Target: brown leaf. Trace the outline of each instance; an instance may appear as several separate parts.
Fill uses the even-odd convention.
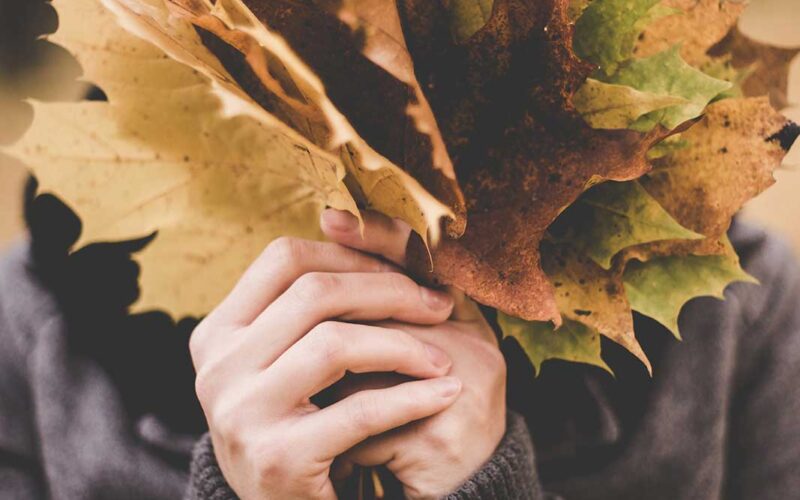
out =
[[[705,61],[707,51],[724,37],[735,24],[747,4],[743,2],[728,0],[664,0],[661,5],[668,8],[676,9],[678,13],[657,19],[645,29],[635,49],[636,56],[647,57],[667,49],[679,43],[681,44],[681,55],[690,65],[699,66]]]
[[[637,178],[650,169],[643,155],[663,131],[657,130],[647,137],[633,131],[601,131],[590,129],[571,106],[570,99],[592,68],[578,60],[572,51],[572,27],[567,17],[567,0],[536,1],[498,0],[488,24],[460,46],[450,39],[446,14],[438,3],[416,0],[402,3],[407,35],[421,83],[426,90],[450,150],[467,199],[469,223],[465,235],[457,241],[444,241],[434,254],[434,272],[438,282],[456,286],[476,300],[522,319],[561,322],[553,288],[541,267],[539,246],[546,230],[559,213],[592,184],[604,179],[627,180]]]
[[[681,225],[706,236],[706,240],[657,242],[639,247],[628,254],[644,260],[654,255],[689,254],[705,255],[722,253],[725,249],[722,241],[734,215],[749,200],[756,196],[774,183],[773,171],[779,166],[786,152],[776,136],[789,122],[771,107],[766,97],[756,98],[726,99],[710,105],[704,118],[681,135],[690,145],[656,161],[656,169],[641,180],[643,186]]]
[[[733,29],[723,40],[710,51],[711,55],[719,56],[730,54],[732,63],[735,68],[745,68],[752,67],[752,72],[742,85],[743,92],[747,96],[757,96],[768,95],[773,106],[778,109],[783,109],[791,104],[787,97],[790,64],[800,51],[800,48],[787,49],[766,45],[753,40],[744,35],[737,29]]]

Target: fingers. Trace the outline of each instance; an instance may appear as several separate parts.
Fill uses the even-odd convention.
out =
[[[374,321],[391,318],[404,323],[436,325],[446,321],[452,312],[453,300],[446,293],[422,287],[406,276],[399,273],[308,273],[296,280],[287,291],[271,304],[252,324],[244,333],[248,336],[241,346],[246,350],[242,359],[250,359],[264,367],[269,366],[286,350],[319,323],[334,318],[343,320]]]
[[[313,443],[319,456],[314,458],[321,460],[330,460],[368,438],[440,412],[450,406],[456,399],[461,390],[461,381],[453,376],[433,379],[408,382],[390,388],[359,392],[329,407],[307,416],[304,431],[310,450]]]
[[[394,220],[376,212],[366,211],[362,212],[362,217],[364,221],[364,234],[362,238],[356,218],[346,211],[328,209],[321,215],[321,227],[326,236],[334,242],[352,248],[380,256],[400,266],[404,266],[406,261],[406,247],[412,230],[409,225],[399,220]]]
[[[290,348],[260,375],[264,381],[263,394],[271,400],[273,406],[286,406],[293,407],[341,379],[346,373],[395,372],[417,378],[428,378],[446,375],[452,362],[446,353],[437,347],[421,342],[403,331],[363,325],[335,322],[324,322],[316,327]]]
[[[249,324],[299,277],[310,272],[386,272],[394,269],[391,265],[357,251],[336,244],[310,241],[294,238],[280,238],[273,241],[251,265],[230,293],[208,318],[211,323],[243,326]]]

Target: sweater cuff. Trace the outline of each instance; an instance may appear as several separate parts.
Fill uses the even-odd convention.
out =
[[[191,465],[189,483],[184,500],[238,500],[236,493],[231,489],[223,475],[216,458],[209,434],[204,434],[195,446]]]
[[[507,428],[506,433],[491,459],[476,473],[455,491],[443,498],[450,500],[470,500],[513,499],[540,500],[545,498],[540,487],[535,467],[533,446],[527,425],[523,417],[509,410],[507,418]]]

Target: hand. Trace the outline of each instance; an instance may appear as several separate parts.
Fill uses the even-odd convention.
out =
[[[235,492],[242,498],[336,498],[328,473],[334,458],[367,438],[439,412],[453,404],[462,386],[457,378],[445,376],[452,362],[443,351],[400,330],[335,321],[377,321],[389,319],[420,325],[440,324],[450,316],[454,302],[447,294],[421,287],[385,261],[336,244],[282,238],[270,245],[252,265],[225,300],[194,330],[189,346],[197,372],[196,390],[204,411],[221,470]],[[322,410],[311,403],[309,398],[343,377],[346,372],[399,372],[415,379],[390,387],[358,392]],[[382,250],[389,255],[397,250],[386,246]]]
[[[438,414],[374,437],[358,445],[337,459],[334,469],[334,478],[348,477],[354,464],[365,466],[385,465],[403,485],[406,497],[411,499],[438,498],[453,491],[489,460],[505,432],[505,411],[506,366],[493,331],[471,301],[465,300],[455,306],[458,319],[432,326],[424,326],[383,322],[382,326],[407,332],[422,342],[435,345],[448,354],[453,363],[450,373],[462,381],[463,389],[453,405]],[[370,223],[364,239],[346,224],[349,214],[330,211],[323,215],[323,230],[331,240],[367,252],[388,254],[395,263],[402,266],[409,233],[408,228],[375,214],[364,214]],[[398,376],[369,374],[350,377],[336,385],[337,396],[342,397],[364,390],[392,386],[402,379]]]

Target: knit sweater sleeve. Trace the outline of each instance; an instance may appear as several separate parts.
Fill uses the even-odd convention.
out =
[[[533,448],[527,426],[523,418],[517,414],[509,412],[507,430],[505,435],[491,459],[478,471],[455,491],[444,498],[448,500],[488,500],[499,499],[544,500],[544,496],[539,485],[535,469]],[[190,481],[185,500],[235,500],[237,496],[225,481],[215,457],[212,442],[207,434],[197,442],[191,469]]]

